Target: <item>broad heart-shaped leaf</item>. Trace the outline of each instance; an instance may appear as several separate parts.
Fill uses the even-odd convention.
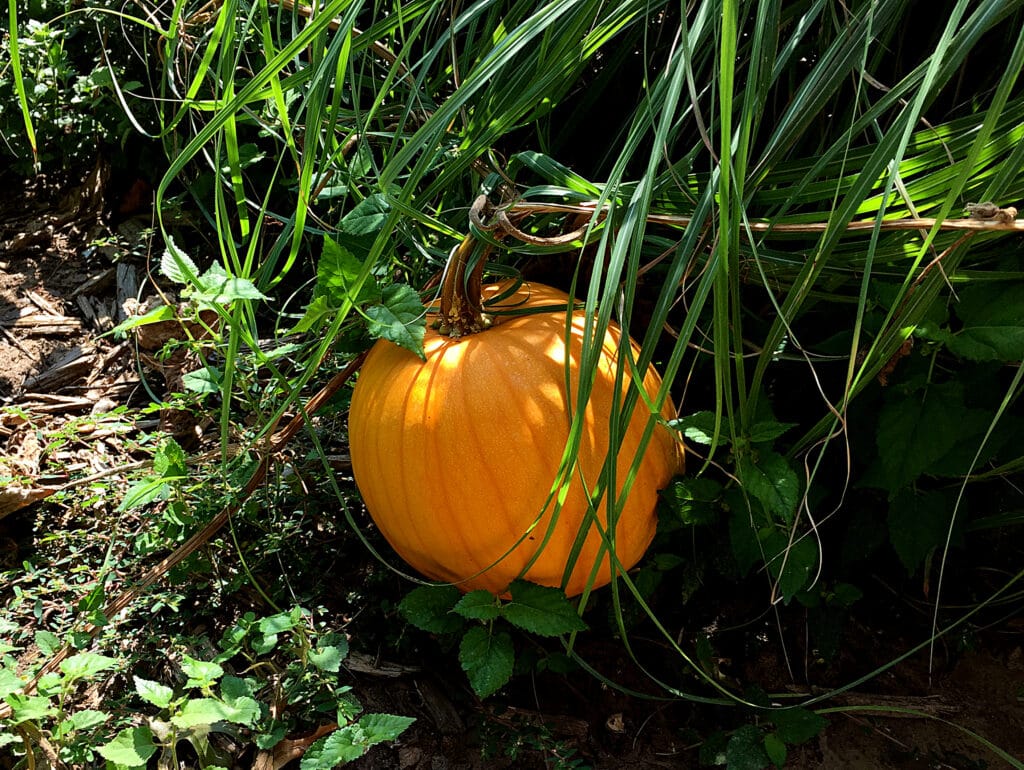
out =
[[[907,486],[939,460],[948,454],[964,436],[964,431],[973,432],[976,428],[972,420],[963,421],[965,408],[963,386],[954,381],[940,385],[930,385],[925,393],[916,393],[900,398],[893,394],[881,409],[876,437],[878,450],[877,460],[865,475],[862,484],[884,488],[893,493]]]
[[[493,594],[485,590],[476,590],[465,595],[454,605],[454,611],[465,618],[487,621],[493,620],[498,617],[500,613],[499,602]]]
[[[383,193],[376,193],[359,202],[353,209],[344,216],[339,225],[341,230],[352,235],[364,235],[378,232],[383,226],[387,219],[391,207]]]
[[[348,298],[354,304],[379,301],[381,293],[373,274],[368,275],[358,292],[353,297],[351,289],[365,265],[347,249],[333,240],[325,237],[322,254],[317,265],[317,292],[327,296],[335,308],[339,306]]]
[[[753,443],[758,443],[771,441],[787,432],[790,428],[795,427],[796,423],[782,423],[772,420],[755,423],[751,428],[749,434],[749,440]]]
[[[958,332],[948,334],[943,340],[950,350],[964,358],[975,361],[997,360],[1015,362],[1024,360],[1024,287],[1018,282],[981,283],[964,287],[959,293],[959,298],[954,310],[964,324]]]
[[[824,730],[828,723],[827,719],[812,711],[800,707],[795,708],[775,710],[768,713],[768,718],[776,727],[776,733],[781,740],[788,744],[801,744],[820,734]]]
[[[182,655],[181,669],[188,677],[184,688],[201,688],[208,687],[224,674],[223,668],[218,664],[213,662],[197,660],[187,655]]]
[[[491,633],[486,627],[476,626],[467,631],[460,644],[459,659],[473,689],[479,697],[484,698],[494,693],[508,682],[512,675],[514,664],[514,651],[511,637],[505,632]]]
[[[912,489],[903,489],[889,502],[888,523],[890,540],[909,575],[913,574],[931,550],[945,544],[951,515],[951,505],[946,495],[937,491],[917,495]]]
[[[754,454],[746,453],[740,455],[737,465],[737,470],[740,482],[747,493],[758,499],[769,513],[788,524],[792,522],[800,496],[800,484],[796,473],[783,456],[771,450],[763,450]]]
[[[464,620],[452,611],[454,606],[462,596],[457,587],[450,585],[441,586],[421,586],[413,590],[403,598],[399,605],[399,611],[408,622],[420,629],[435,634],[453,633],[460,630],[464,625]]]
[[[771,762],[778,768],[784,768],[788,753],[786,745],[776,733],[769,733],[764,736],[764,747],[767,755]]]
[[[348,725],[315,742],[307,749],[300,762],[300,770],[330,770],[359,758],[366,752],[368,745],[364,740],[362,728],[357,725]]]
[[[110,762],[120,766],[131,768],[145,767],[149,760],[157,751],[150,728],[144,726],[121,730],[113,740],[97,749],[98,753]]]
[[[339,634],[330,634],[318,640],[317,644],[309,653],[309,660],[319,669],[335,673],[339,671],[342,661],[347,657],[349,650],[349,644],[347,639]]]
[[[728,741],[726,748],[726,758],[728,770],[761,770],[769,765],[770,761],[766,752],[760,730],[753,725],[744,725],[735,731]]]
[[[381,303],[366,309],[366,314],[369,319],[368,329],[372,337],[388,340],[414,353],[424,360],[423,343],[426,326],[425,308],[416,291],[406,284],[391,284],[383,289]]]
[[[5,698],[6,703],[11,707],[13,717],[9,724],[16,725],[26,721],[40,721],[57,713],[55,708],[48,697],[35,695],[25,695],[18,693],[10,693]]]
[[[532,633],[544,636],[555,636],[566,633],[585,630],[587,626],[578,614],[576,609],[560,589],[535,584],[516,579],[509,587],[511,599],[500,607],[501,615],[509,622]]]

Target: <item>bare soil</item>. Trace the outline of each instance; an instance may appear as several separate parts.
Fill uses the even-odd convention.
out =
[[[79,434],[63,464],[66,469],[96,471],[134,460],[113,431],[104,431],[105,416],[117,407],[147,402],[135,346],[104,334],[133,310],[131,302],[146,284],[149,211],[125,214],[124,192],[111,201],[101,166],[69,184],[0,179],[0,406],[0,449],[25,480],[0,491],[0,557],[18,564],[18,545],[6,529],[5,514],[25,515],[67,480],[47,477],[40,435],[71,425]],[[471,696],[458,669],[439,670],[424,661],[388,661],[388,651],[381,648],[352,669],[353,680],[367,710],[414,715],[419,720],[396,744],[377,747],[354,768],[408,768],[559,767],[558,751],[573,748],[577,757],[596,769],[697,767],[699,740],[717,727],[730,730],[738,724],[719,712],[683,702],[629,698],[584,675],[570,680],[549,673],[511,690],[508,697],[479,702]],[[1024,760],[1024,621],[1012,619],[975,638],[976,648],[945,654],[930,678],[923,653],[852,690],[818,705],[838,709],[821,735],[790,750],[787,768],[952,768],[968,770],[1009,767],[970,733]],[[842,673],[853,679],[899,654],[902,634],[882,611],[861,631],[844,640]],[[806,693],[821,671],[792,675],[774,651],[722,664],[725,675],[764,687]],[[481,756],[494,735],[522,735],[525,742],[515,757]],[[631,665],[616,645],[588,650],[608,671],[623,671]],[[536,749],[537,735],[544,735],[547,749]],[[295,736],[297,757],[303,736]]]

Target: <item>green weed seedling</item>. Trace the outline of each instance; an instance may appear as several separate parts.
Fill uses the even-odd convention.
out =
[[[19,648],[4,643],[0,648],[3,658],[0,667],[0,696],[10,709],[10,715],[0,719],[0,748],[25,757],[29,767],[53,765],[59,763],[77,767],[94,765],[94,751],[98,742],[97,732],[112,718],[110,712],[94,709],[74,709],[71,702],[81,684],[99,681],[100,675],[119,666],[115,658],[88,651],[78,652],[62,661],[58,670],[42,676],[36,686],[36,694],[25,693],[32,671],[19,673],[17,659],[11,654]],[[44,654],[52,653],[61,646],[58,636],[41,630],[35,637],[36,644]]]
[[[505,601],[484,590],[473,591],[463,596],[455,586],[422,586],[409,593],[401,603],[399,609],[408,622],[425,631],[441,635],[460,635],[459,660],[475,693],[482,698],[490,696],[510,681],[515,665],[515,653],[511,635],[504,628],[506,623],[540,636],[556,636],[583,630],[587,627],[563,592],[558,589],[516,580],[509,587],[510,599]]]
[[[724,767],[728,770],[761,770],[770,766],[781,768],[785,766],[789,746],[801,744],[820,734],[829,723],[820,714],[798,707],[769,711],[765,724],[746,724],[730,733],[723,731],[712,734],[700,748],[700,762],[702,766]]]
[[[204,770],[214,770],[231,765],[210,739],[210,733],[222,732],[265,751],[273,748],[299,723],[333,718],[338,727],[312,744],[299,763],[302,770],[328,770],[362,756],[371,746],[397,738],[415,719],[387,714],[360,715],[361,707],[348,686],[338,684],[338,674],[349,647],[345,637],[335,633],[317,633],[311,630],[309,613],[300,607],[259,619],[249,612],[221,638],[222,652],[207,662],[182,654],[180,666],[186,681],[177,688],[134,676],[136,694],[159,712],[146,718],[142,724],[121,730],[113,740],[99,748],[99,752],[117,770],[142,767],[159,752],[162,761],[177,767],[178,748],[183,740],[191,744]],[[222,664],[238,658],[247,665],[247,671],[266,673],[266,678],[232,676]],[[273,713],[267,700],[275,704]]]

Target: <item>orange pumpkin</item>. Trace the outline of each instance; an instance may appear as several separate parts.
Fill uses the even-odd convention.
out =
[[[352,396],[349,424],[350,451],[355,481],[377,526],[398,554],[427,577],[455,583],[462,591],[485,589],[501,595],[516,577],[551,586],[560,586],[580,526],[590,528],[564,590],[571,596],[581,593],[599,556],[603,557],[593,586],[610,582],[610,567],[600,534],[592,525],[584,486],[595,488],[608,451],[608,417],[615,394],[616,357],[622,330],[613,325],[605,336],[594,387],[586,408],[577,466],[553,533],[531,566],[522,572],[545,538],[556,503],[550,496],[569,434],[570,412],[566,391],[565,309],[524,315],[498,315],[490,329],[454,339],[428,328],[424,341],[425,361],[388,341],[377,341],[364,362]],[[684,465],[680,446],[667,427],[656,424],[614,532],[615,551],[624,568],[632,567],[641,557],[655,534],[657,494]],[[640,399],[624,436],[617,462],[616,483],[621,490],[649,419],[649,412]],[[521,310],[544,306],[567,307],[568,295],[550,287],[525,283],[499,306]],[[577,310],[573,318],[569,350],[570,394],[575,398],[585,315]],[[645,375],[643,387],[653,398],[661,382],[652,366]],[[596,510],[603,530],[606,522],[607,493]],[[493,297],[508,287],[502,284],[484,287],[483,295]],[[674,407],[667,401],[662,413],[666,419],[674,417]]]

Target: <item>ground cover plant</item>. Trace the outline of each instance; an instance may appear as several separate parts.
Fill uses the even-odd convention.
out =
[[[428,766],[438,756],[475,766],[833,766],[930,761],[949,767],[1021,767],[1021,414],[1024,227],[1015,210],[1024,196],[1024,2],[961,1],[936,14],[904,0],[643,2],[260,2],[25,5],[9,0],[10,35],[3,40],[0,119],[12,179],[57,211],[44,220],[10,216],[5,233],[4,328],[11,361],[40,349],[27,328],[84,331],[61,316],[85,314],[96,355],[47,359],[3,392],[3,591],[0,738],[10,766],[237,767]],[[616,324],[627,338],[613,372],[627,393],[603,418],[613,447],[599,472],[581,471],[582,419],[569,421],[543,494],[560,501],[582,473],[614,581],[560,589],[518,580],[502,595],[427,582],[403,564],[365,512],[348,457],[347,410],[366,350],[383,339],[419,356],[442,289],[466,278],[567,291],[585,325],[578,372],[565,377],[568,400],[584,412],[606,329]],[[614,527],[642,453],[617,451],[637,417],[686,446],[686,469],[661,490],[655,538],[636,568],[616,562]],[[880,736],[898,714],[917,727],[872,745],[842,743],[862,727]],[[495,433],[517,416],[514,403],[477,418]],[[81,200],[68,208],[46,185],[62,174]],[[52,266],[54,253],[96,282],[74,281]],[[652,366],[662,375],[660,388],[628,387]],[[464,471],[439,460],[437,478]]]

